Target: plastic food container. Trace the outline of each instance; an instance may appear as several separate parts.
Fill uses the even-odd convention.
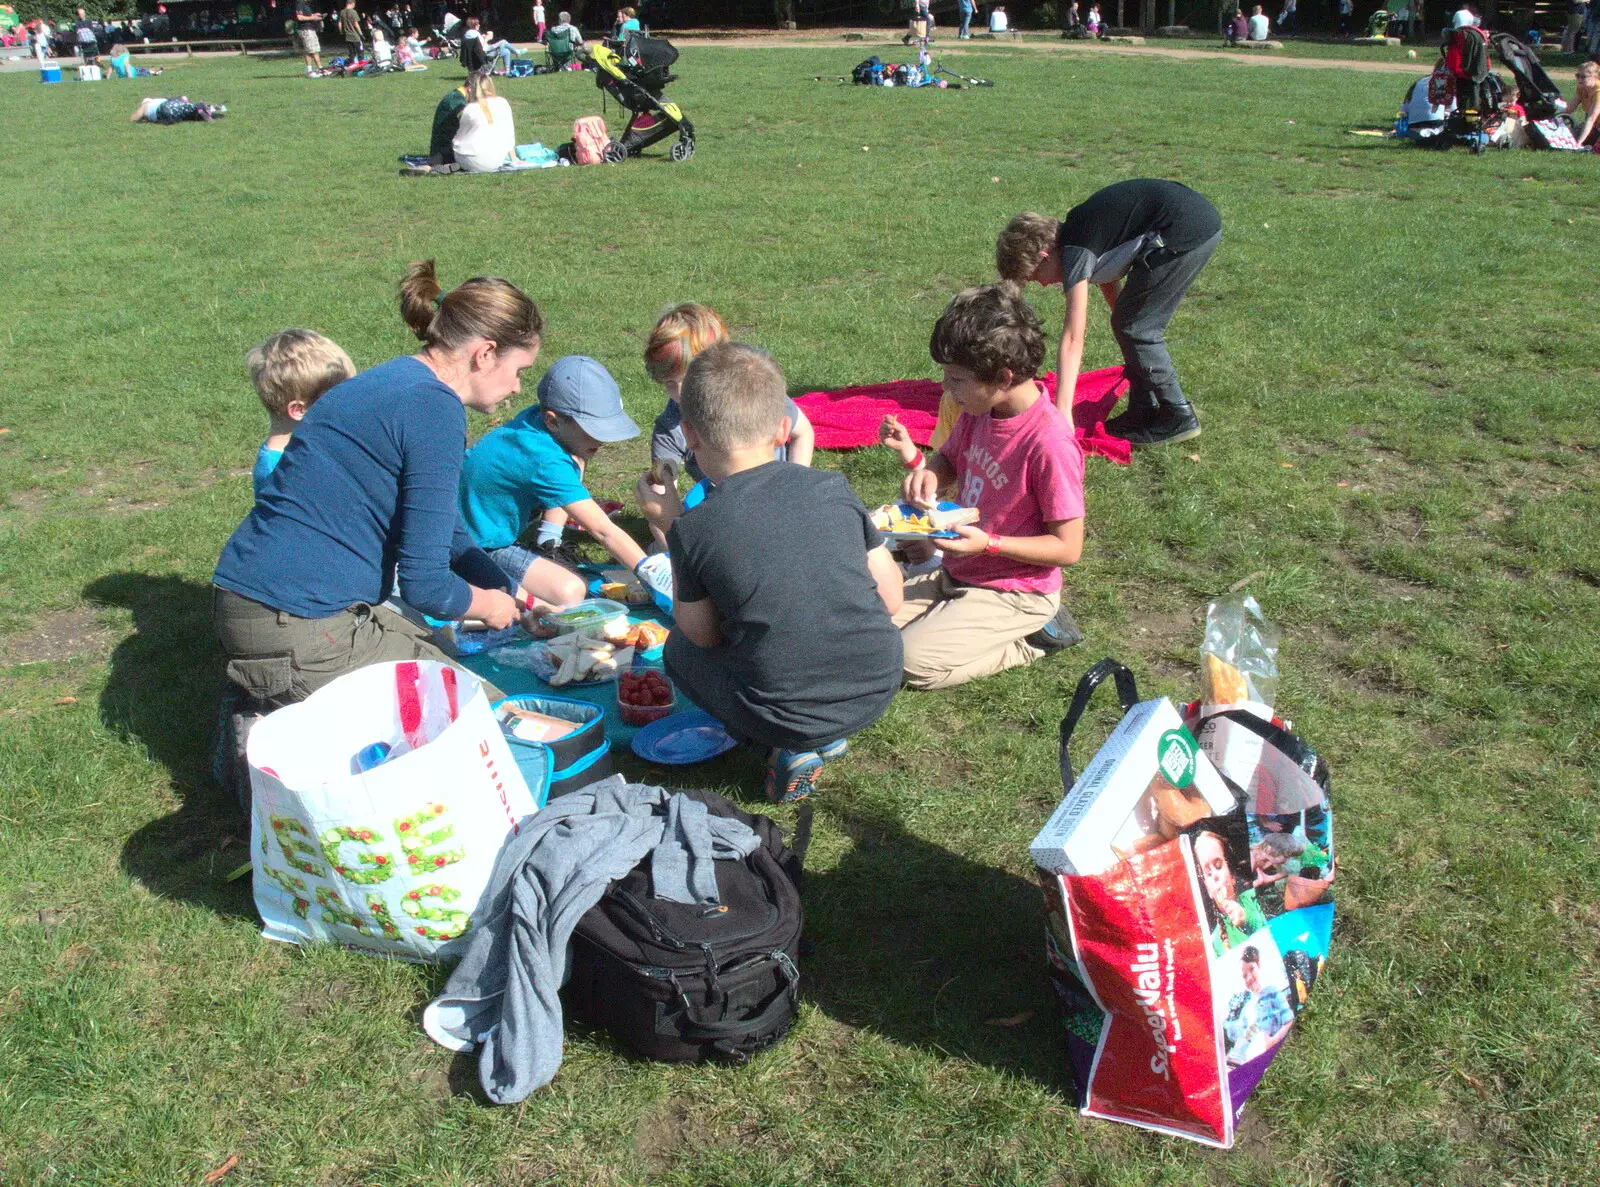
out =
[[[605,598],[590,598],[547,616],[549,621],[554,624],[560,634],[566,634],[590,627],[597,627],[618,616],[626,619],[629,609],[623,604]]]
[[[659,669],[639,668],[623,674],[618,680],[616,698],[619,717],[623,724],[630,726],[643,726],[672,715],[677,711],[676,692],[671,682]],[[639,690],[641,681],[651,688],[665,690],[666,704],[653,703],[661,699],[659,695],[650,696],[651,703],[645,704]],[[639,697],[630,701],[630,696]]]
[[[41,67],[41,82],[48,84],[62,82],[62,73],[59,65],[49,65]]]

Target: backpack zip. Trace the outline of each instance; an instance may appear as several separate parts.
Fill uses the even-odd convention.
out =
[[[613,895],[633,917],[649,929],[652,936],[660,943],[677,951],[690,952],[704,951],[706,944],[684,940],[674,932],[650,910],[643,900],[633,892],[616,887]],[[760,925],[740,933],[719,939],[718,944],[725,949],[768,931],[779,916],[779,912],[769,902],[766,920]]]

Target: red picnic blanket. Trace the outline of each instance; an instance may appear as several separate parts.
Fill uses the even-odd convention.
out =
[[[879,384],[850,387],[830,392],[811,392],[795,400],[813,424],[818,448],[845,450],[877,444],[879,426],[884,416],[892,413],[904,424],[917,444],[926,446],[936,425],[941,389],[937,380],[902,380]],[[1126,441],[1106,433],[1103,423],[1127,388],[1123,367],[1113,367],[1079,374],[1075,392],[1074,419],[1078,441],[1085,456],[1098,455],[1118,464],[1129,464],[1132,450]],[[1039,380],[1047,398],[1055,399],[1056,375],[1052,371]]]

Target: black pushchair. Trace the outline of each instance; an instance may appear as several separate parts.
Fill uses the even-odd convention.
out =
[[[631,114],[621,138],[612,141],[605,152],[605,160],[618,163],[675,134],[679,138],[670,148],[670,158],[677,163],[688,159],[695,150],[694,128],[677,105],[660,97],[660,92],[678,77],[669,70],[680,54],[668,41],[630,32],[622,42],[608,42],[596,47],[592,53],[597,85]]]
[[[1516,81],[1517,99],[1533,129],[1550,120],[1561,121],[1565,105],[1559,88],[1553,83],[1530,48],[1518,38],[1504,33],[1491,34],[1475,25],[1445,30],[1442,40],[1442,54],[1433,76],[1439,85],[1430,88],[1430,96],[1437,90],[1441,104],[1445,97],[1453,98],[1454,108],[1445,123],[1444,134],[1433,141],[1441,148],[1460,143],[1479,153],[1489,146],[1494,132],[1503,120],[1504,86],[1491,68],[1491,55],[1499,58],[1511,71]]]
[[[1530,121],[1555,117],[1565,111],[1566,106],[1560,89],[1543,69],[1538,57],[1528,45],[1513,35],[1494,32],[1489,39],[1498,57],[1509,68],[1517,83],[1518,99]]]

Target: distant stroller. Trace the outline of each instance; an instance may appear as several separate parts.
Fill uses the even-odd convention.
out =
[[[1498,57],[1511,71],[1516,81],[1518,102],[1530,120],[1543,120],[1566,112],[1566,104],[1559,88],[1543,69],[1537,56],[1529,46],[1511,34],[1495,33],[1490,36],[1490,41]]]
[[[1551,121],[1564,122],[1565,101],[1529,46],[1508,33],[1490,34],[1477,26],[1465,26],[1444,32],[1441,57],[1430,80],[1429,99],[1439,107],[1453,100],[1454,109],[1447,118],[1444,134],[1434,140],[1443,148],[1457,143],[1482,153],[1502,119],[1501,109],[1505,103],[1504,85],[1491,68],[1491,50],[1511,71],[1517,83],[1517,103],[1522,106],[1530,126],[1530,136],[1537,139],[1549,135],[1542,127]]]
[[[678,77],[668,69],[678,60],[679,53],[668,41],[630,32],[622,42],[609,42],[596,47],[592,53],[597,85],[631,114],[622,136],[607,147],[606,160],[617,163],[677,133],[678,140],[669,151],[674,162],[686,161],[695,151],[694,129],[676,104],[661,99],[659,92]]]

